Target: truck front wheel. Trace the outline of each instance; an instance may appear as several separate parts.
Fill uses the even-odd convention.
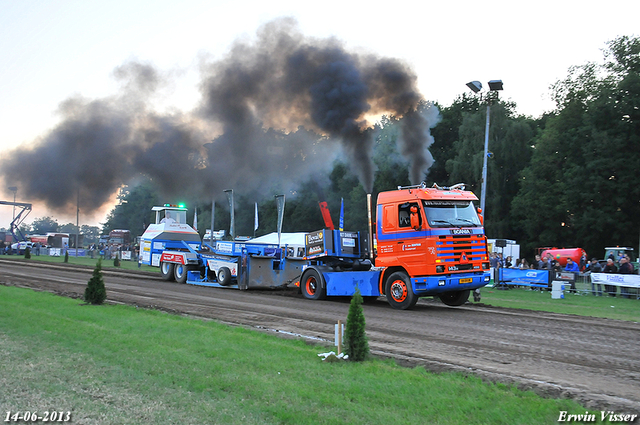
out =
[[[305,298],[314,300],[323,299],[326,297],[325,290],[321,284],[321,278],[319,274],[316,270],[310,269],[303,276],[301,280],[301,292]]]
[[[160,265],[161,275],[163,280],[168,281],[174,280],[175,276],[174,275],[174,264],[170,263],[162,262]]]
[[[447,292],[439,295],[440,300],[445,304],[449,306],[459,306],[464,304],[468,299],[470,294],[470,290],[464,290],[462,291]]]
[[[403,272],[394,272],[387,278],[385,288],[385,294],[389,303],[393,308],[403,310],[413,308],[419,299],[413,292],[409,276]]]

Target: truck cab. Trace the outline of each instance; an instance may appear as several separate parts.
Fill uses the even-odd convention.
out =
[[[363,297],[374,298],[383,295],[394,309],[411,309],[420,297],[435,296],[448,306],[458,306],[466,303],[471,291],[486,285],[490,280],[487,242],[481,220],[473,204],[477,197],[459,185],[449,188],[428,188],[423,184],[378,194],[376,211],[376,242],[369,247],[369,259],[364,258],[359,233],[324,230],[307,234],[306,252],[309,263],[304,269],[298,284],[304,297],[310,299],[321,299],[328,296],[352,296],[357,289]]]
[[[469,291],[485,285],[488,281],[489,264],[486,238],[481,220],[472,202],[478,199],[472,192],[464,191],[461,185],[452,188],[428,187],[421,185],[380,193],[378,197],[376,230],[377,248],[374,266],[386,268],[381,280],[381,292],[386,294],[390,303],[400,303],[402,308],[407,304],[415,304],[419,296],[438,295],[447,305],[459,305],[465,302],[469,295]]]

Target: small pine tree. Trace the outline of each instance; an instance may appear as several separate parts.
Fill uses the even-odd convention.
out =
[[[29,259],[31,258],[31,254],[30,247],[27,246],[25,250],[24,257],[25,259]]]
[[[105,287],[102,273],[101,268],[101,259],[99,259],[94,270],[91,278],[88,282],[87,288],[85,289],[84,298],[86,302],[91,304],[98,305],[102,304],[106,298],[106,291]]]
[[[121,263],[120,265],[119,253],[117,251],[114,260],[114,267],[120,267]]]
[[[349,357],[350,360],[357,361],[362,361],[366,359],[369,354],[369,350],[368,341],[365,332],[365,319],[362,305],[363,299],[358,288],[356,291],[351,301],[346,324],[345,335],[345,352]]]
[[[68,263],[69,259],[69,255],[67,250],[66,252],[65,250],[64,263]]]

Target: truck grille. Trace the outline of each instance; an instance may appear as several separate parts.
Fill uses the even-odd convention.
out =
[[[486,260],[486,247],[484,235],[442,235],[436,243],[436,257],[439,263],[464,263],[457,266],[459,270],[470,270],[473,266],[465,263]]]

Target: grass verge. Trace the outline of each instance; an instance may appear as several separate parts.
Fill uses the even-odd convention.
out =
[[[531,392],[500,384],[483,383],[479,378],[450,373],[434,374],[421,368],[407,369],[388,361],[347,362],[324,364],[316,355],[325,348],[310,345],[298,340],[284,340],[255,331],[120,305],[85,306],[75,300],[19,288],[0,286],[0,411],[72,411],[73,422],[84,424],[213,423],[236,424],[417,424],[506,424],[557,423],[559,411],[580,412],[585,411],[575,401],[544,399]]]
[[[64,263],[64,257],[55,257],[42,255],[38,256],[32,254],[31,258],[27,260],[21,255],[9,255],[0,257],[3,259],[21,261],[34,261],[54,263],[65,264],[72,264],[86,266],[94,268],[99,258],[81,257],[69,256],[68,263]],[[103,269],[113,269],[136,270],[159,273],[159,268],[146,265],[142,265],[138,267],[138,261],[120,260],[120,267],[115,267],[113,259],[105,260],[103,258],[102,263]]]

